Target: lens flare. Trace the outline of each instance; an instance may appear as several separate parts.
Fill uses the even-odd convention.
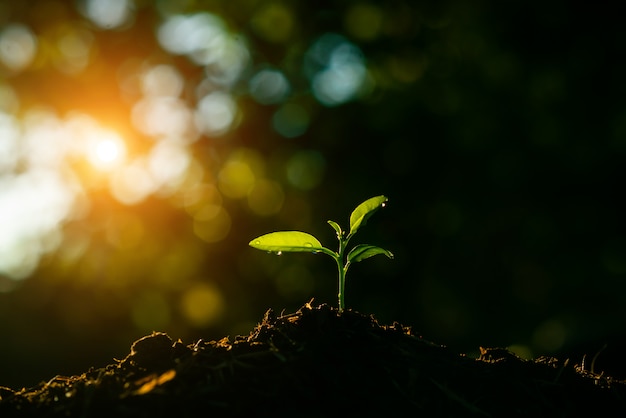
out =
[[[119,157],[120,153],[120,149],[119,144],[111,140],[104,140],[97,143],[95,151],[97,159],[103,162],[108,163],[114,161]]]
[[[124,141],[116,133],[110,132],[95,132],[92,136],[91,140],[88,146],[88,160],[96,169],[103,170],[109,170],[118,166],[123,162],[126,152]]]

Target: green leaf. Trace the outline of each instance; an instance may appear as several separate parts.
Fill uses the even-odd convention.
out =
[[[331,220],[327,221],[336,232],[338,239],[340,239],[340,241],[343,237],[343,232],[339,224]]]
[[[254,248],[261,250],[278,253],[283,252],[315,252],[324,250],[324,248],[317,238],[307,233],[296,231],[282,231],[267,234],[260,236],[250,241],[249,245]]]
[[[350,236],[354,235],[362,224],[364,224],[371,215],[378,209],[383,206],[388,199],[386,196],[382,195],[381,196],[373,197],[365,201],[355,208],[350,217]]]
[[[381,254],[386,255],[388,258],[393,259],[393,254],[389,251],[379,247],[365,244],[361,244],[354,247],[350,252],[347,257],[348,263],[353,263],[361,261],[376,255]]]

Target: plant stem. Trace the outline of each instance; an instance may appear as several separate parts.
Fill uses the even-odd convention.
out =
[[[350,238],[349,235],[345,240],[341,238],[339,240],[339,247],[337,256],[336,260],[338,268],[339,283],[338,296],[338,303],[340,312],[344,310],[345,306],[345,279],[347,270],[344,265],[344,252]]]
[[[345,303],[344,299],[345,277],[345,272],[340,257],[337,260],[339,279],[338,300],[339,310],[340,312],[344,310]]]

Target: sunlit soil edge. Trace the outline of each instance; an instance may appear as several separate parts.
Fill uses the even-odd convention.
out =
[[[314,306],[307,304],[295,313],[277,316],[270,310],[249,335],[210,341],[201,340],[189,345],[171,339],[165,333],[153,333],[134,342],[127,357],[103,368],[93,368],[78,376],[57,376],[32,388],[17,390],[0,387],[0,417],[31,416],[124,417],[161,416],[190,417],[219,415],[229,417],[252,415],[274,417],[335,416],[339,413],[351,416],[387,416],[392,413],[408,416],[533,416],[582,416],[626,412],[626,382],[589,372],[568,361],[542,357],[534,360],[523,360],[505,349],[482,349],[481,358],[473,359],[414,335],[410,328],[398,324],[380,325],[374,317],[350,310],[340,311],[326,305]]]

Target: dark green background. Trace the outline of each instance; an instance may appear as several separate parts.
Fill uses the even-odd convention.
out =
[[[593,355],[607,342],[607,353],[619,346],[626,319],[626,248],[623,194],[624,162],[626,155],[625,44],[622,14],[603,5],[531,1],[483,2],[370,1],[385,17],[386,26],[371,40],[356,39],[346,32],[345,15],[358,1],[285,1],[296,17],[297,34],[285,43],[271,43],[256,34],[249,22],[258,2],[194,1],[184,11],[206,10],[224,17],[233,30],[246,36],[256,64],[267,63],[285,70],[313,117],[307,133],[291,140],[274,133],[269,121],[277,106],[256,104],[242,88],[235,96],[246,117],[216,151],[242,146],[257,150],[268,162],[270,177],[284,183],[281,155],[300,150],[318,151],[325,161],[323,181],[310,192],[285,187],[285,197],[308,202],[310,212],[302,214],[301,225],[329,246],[336,246],[328,218],[346,225],[350,211],[360,202],[379,193],[389,196],[389,205],[374,216],[354,240],[388,247],[397,257],[392,261],[380,256],[353,266],[348,276],[346,306],[376,316],[383,324],[398,320],[426,338],[470,354],[482,346],[525,346],[532,356],[557,355],[579,363],[583,354]],[[147,333],[133,326],[130,316],[134,297],[147,288],[160,288],[145,266],[151,263],[106,247],[95,236],[86,257],[98,258],[91,269],[63,265],[51,254],[35,274],[10,292],[0,295],[0,386],[29,386],[58,374],[75,374],[127,355],[131,342]],[[189,216],[162,199],[152,198],[138,206],[124,207],[103,192],[90,197],[95,203],[89,216],[69,229],[96,225],[110,212],[150,213],[148,241],[179,244],[204,254],[194,279],[212,281],[223,293],[227,308],[220,323],[202,330],[175,319],[165,332],[188,343],[247,332],[267,309],[293,311],[313,297],[316,303],[336,304],[335,265],[327,257],[298,254],[273,257],[247,247],[248,241],[259,234],[294,226],[285,214],[261,218],[250,213],[240,202],[224,200],[234,222],[230,236],[218,244],[204,244],[191,232]],[[299,69],[304,49],[326,32],[341,33],[360,47],[376,81],[374,90],[364,97],[333,108],[315,102]],[[124,115],[128,112],[108,77],[74,80],[47,67],[3,80],[21,94],[23,106],[45,102],[62,112],[73,108]],[[153,55],[176,66],[192,80],[199,70],[181,57],[164,57],[153,37],[158,18],[150,2],[140,2],[133,26],[119,31],[94,31],[102,61],[112,69],[127,57]],[[302,264],[315,280],[308,294],[279,294],[273,274],[282,267]],[[109,294],[87,276],[106,271],[135,278],[123,294]],[[422,66],[419,77],[400,81],[390,70],[393,59]],[[6,6],[0,23],[30,20],[30,8]],[[111,97],[90,97],[89,82],[111,83]],[[197,155],[210,152],[201,141],[194,145]],[[609,373],[623,373],[617,364],[603,364]],[[65,19],[83,19],[74,12],[67,12]],[[172,249],[164,244],[158,258]],[[75,97],[62,93],[77,90]]]

